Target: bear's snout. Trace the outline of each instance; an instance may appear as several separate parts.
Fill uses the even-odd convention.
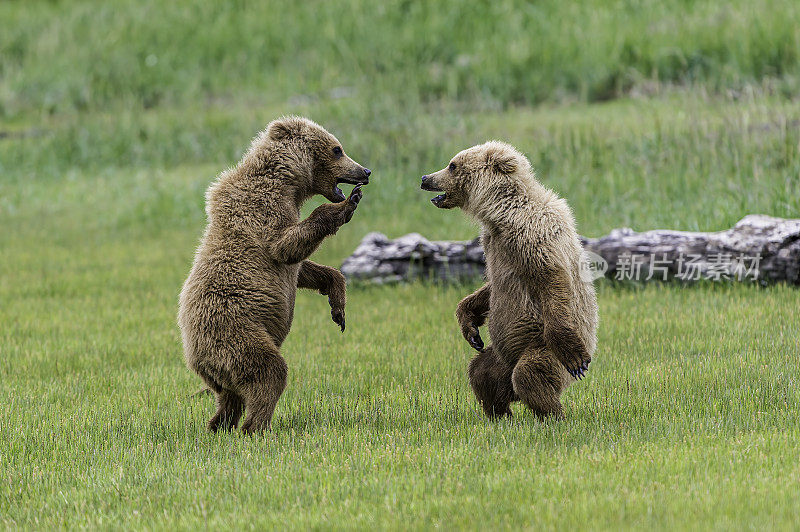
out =
[[[433,182],[432,176],[428,175],[423,175],[421,181],[421,189],[429,191],[441,191],[441,189],[436,186]]]
[[[368,184],[369,182],[369,178],[371,174],[371,170],[367,168],[363,167],[362,168],[362,169],[364,176],[363,184]]]
[[[372,171],[357,164],[352,168],[351,168],[347,174],[337,179],[337,183],[359,184],[364,185],[369,184],[369,177]]]

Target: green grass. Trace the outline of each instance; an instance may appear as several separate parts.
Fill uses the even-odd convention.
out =
[[[737,88],[774,79],[776,89],[792,95],[800,75],[800,6],[792,0],[733,0],[728,2],[671,0],[584,0],[567,5],[557,0],[525,2],[519,0],[422,2],[404,0],[327,2],[316,0],[300,3],[288,0],[213,2],[195,0],[122,2],[4,2],[0,14],[6,23],[0,41],[5,56],[0,71],[0,115],[15,116],[29,110],[45,113],[102,108],[125,102],[152,108],[190,99],[274,101],[291,97],[315,98],[352,93],[371,101],[391,94],[410,103],[448,98],[499,106],[574,98],[604,100],[655,83],[699,83],[715,88]]]
[[[78,280],[47,293],[33,294],[3,310],[3,322],[17,319],[1,340],[7,351],[2,365],[4,410],[0,423],[4,439],[3,523],[45,526],[298,526],[451,526],[528,525],[612,527],[619,526],[733,526],[745,528],[798,520],[798,424],[796,292],[787,287],[618,290],[602,286],[600,347],[589,379],[567,391],[565,422],[540,422],[519,407],[514,421],[491,424],[483,418],[470,394],[464,375],[470,352],[453,325],[452,308],[468,287],[438,289],[422,286],[350,290],[349,330],[342,336],[328,320],[325,298],[301,295],[294,331],[284,349],[291,365],[290,384],[277,409],[273,432],[260,438],[204,433],[204,424],[213,409],[211,398],[190,398],[199,383],[182,365],[174,323],[174,288],[180,281],[179,254],[160,250],[138,265],[147,279],[126,279],[120,290],[101,289],[110,279]],[[111,258],[96,266],[114,279],[131,270],[127,257],[110,249]]]
[[[598,350],[588,378],[566,391],[564,422],[541,422],[517,404],[514,419],[494,424],[483,419],[465,378],[471,348],[460,338],[453,314],[457,301],[477,285],[350,286],[346,334],[330,321],[325,297],[302,292],[284,353],[290,365],[289,385],[276,410],[273,431],[258,438],[204,432],[213,408],[211,397],[191,397],[201,383],[183,364],[176,319],[177,297],[205,222],[203,192],[216,174],[239,158],[251,137],[271,119],[285,113],[307,114],[333,131],[353,157],[376,172],[354,219],[314,255],[320,262],[337,265],[369,230],[394,236],[415,230],[430,238],[472,239],[478,229],[458,213],[435,210],[418,187],[419,175],[442,167],[457,150],[493,137],[510,141],[528,154],[543,181],[570,200],[583,235],[598,236],[615,227],[720,230],[753,212],[796,218],[800,208],[800,100],[793,96],[800,71],[800,15],[794,2],[414,2],[208,3],[204,2],[0,2],[0,403],[0,526],[7,528],[392,528],[791,529],[800,519],[800,387],[798,294],[796,288],[704,284],[696,287],[597,285],[601,317]]]

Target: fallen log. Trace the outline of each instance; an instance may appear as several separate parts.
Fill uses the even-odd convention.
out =
[[[759,215],[748,215],[730,229],[717,232],[696,232],[657,230],[638,233],[628,228],[615,229],[605,236],[594,239],[581,237],[584,248],[584,273],[586,279],[602,277],[630,281],[674,280],[693,282],[702,280],[800,284],[800,219],[785,219]],[[469,241],[430,241],[415,232],[395,239],[388,239],[384,234],[372,232],[366,235],[352,255],[343,262],[341,270],[348,279],[380,283],[402,282],[420,278],[441,281],[463,281],[482,277],[485,265],[483,251],[477,238]]]

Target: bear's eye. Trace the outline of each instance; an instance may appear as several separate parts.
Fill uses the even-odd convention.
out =
[[[337,157],[341,157],[343,155],[343,151],[341,147],[339,146],[337,146],[333,148],[333,152]]]
[[[456,167],[455,163],[451,162],[448,167],[449,171],[451,172],[455,171]]]

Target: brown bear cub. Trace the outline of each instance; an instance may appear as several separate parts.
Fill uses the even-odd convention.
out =
[[[257,136],[238,165],[222,173],[206,192],[206,209],[209,221],[180,297],[179,320],[186,362],[216,395],[218,410],[208,424],[210,431],[235,428],[245,409],[248,413],[241,430],[248,433],[269,428],[275,406],[287,383],[287,365],[279,351],[292,323],[296,288],[310,288],[328,296],[333,321],[345,331],[345,279],[338,270],[306,260],[324,239],[350,220],[362,196],[360,186],[367,183],[371,172],[345,155],[341,143],[321,126],[305,118],[289,117],[273,121]],[[300,205],[318,193],[332,202],[319,206],[304,221],[300,219]],[[340,182],[356,185],[347,199],[339,188]]]
[[[444,169],[422,177],[422,190],[444,192],[431,200],[436,207],[448,209],[458,207],[481,223],[481,238],[486,258],[486,285],[459,302],[456,314],[464,337],[478,353],[468,366],[470,383],[487,416],[493,418],[511,415],[510,403],[520,400],[540,417],[562,417],[561,394],[572,380],[584,376],[596,346],[597,304],[593,285],[581,277],[582,247],[577,234],[573,216],[566,202],[536,181],[528,159],[508,144],[493,141],[459,152]],[[493,345],[484,348],[478,329],[487,321]]]

